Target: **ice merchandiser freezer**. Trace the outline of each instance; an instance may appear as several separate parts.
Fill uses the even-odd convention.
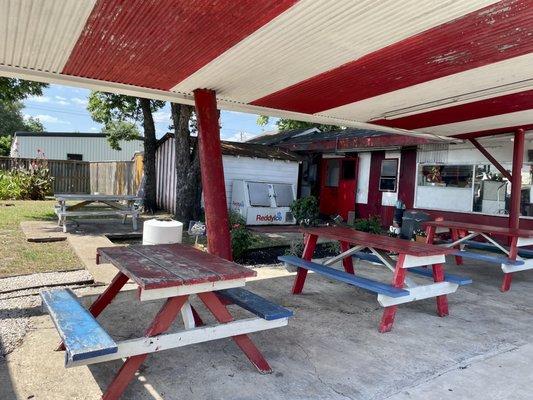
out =
[[[245,220],[247,225],[285,225],[294,224],[295,220],[290,210],[290,206],[295,199],[294,185],[285,183],[277,183],[237,180],[232,183],[232,190],[231,207],[232,211],[239,213]]]

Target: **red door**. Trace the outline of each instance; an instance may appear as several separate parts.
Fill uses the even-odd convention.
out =
[[[348,212],[355,210],[356,179],[357,175],[357,158],[334,158],[330,159],[321,159],[320,213],[327,215],[341,215],[345,221],[348,216]]]

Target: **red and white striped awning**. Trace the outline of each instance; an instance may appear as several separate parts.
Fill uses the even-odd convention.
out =
[[[243,0],[235,1],[201,0],[0,0],[0,75],[81,86],[95,89],[186,103],[192,103],[192,91],[198,87],[216,90],[220,108],[225,109],[360,127],[362,122],[447,136],[460,134],[512,130],[517,127],[533,128],[533,0],[380,0]]]

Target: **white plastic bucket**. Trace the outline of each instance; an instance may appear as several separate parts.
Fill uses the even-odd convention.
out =
[[[182,243],[183,225],[180,221],[169,219],[150,219],[152,220],[145,221],[143,227],[143,245],[167,244],[176,243]]]

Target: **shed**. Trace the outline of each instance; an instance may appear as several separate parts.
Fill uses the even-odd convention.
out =
[[[285,183],[292,184],[296,189],[298,182],[299,164],[301,157],[290,151],[274,146],[267,146],[259,144],[223,141],[221,142],[227,204],[229,209],[231,202],[232,183],[237,180],[247,180],[259,182]],[[173,213],[175,212],[176,175],[175,170],[175,148],[174,137],[173,133],[168,133],[159,140],[156,155],[157,185],[157,199],[158,207]]]

